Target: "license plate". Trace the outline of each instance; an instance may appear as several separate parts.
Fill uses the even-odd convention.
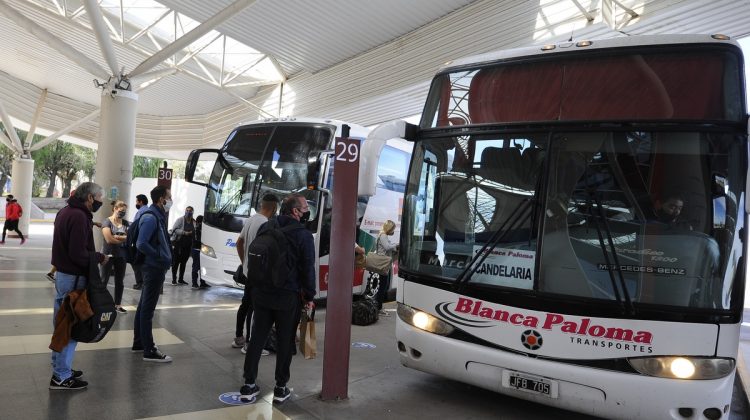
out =
[[[508,370],[504,370],[502,377],[502,386],[508,388],[539,395],[543,395],[552,398],[558,398],[558,382],[553,380],[523,373]]]

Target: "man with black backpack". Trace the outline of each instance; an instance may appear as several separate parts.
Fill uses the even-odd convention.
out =
[[[56,293],[54,302],[53,325],[63,301],[68,293],[76,289],[86,289],[92,257],[97,259],[100,264],[105,264],[108,260],[107,256],[95,251],[92,215],[102,206],[103,188],[96,183],[86,182],[79,185],[74,194],[68,200],[68,205],[59,211],[55,219],[54,227],[51,264],[57,268],[55,275],[55,285]],[[77,342],[70,338],[60,352],[53,351],[52,356],[53,375],[50,381],[49,390],[71,390],[87,388],[88,383],[80,379],[83,372],[71,369]]]
[[[256,237],[248,248],[248,265],[253,268],[248,272],[248,282],[253,286],[252,301],[254,309],[254,321],[248,350],[245,358],[244,369],[245,384],[241,388],[241,401],[253,401],[261,391],[256,381],[261,353],[273,324],[276,323],[277,353],[275,374],[274,403],[282,403],[292,395],[287,385],[290,375],[291,358],[296,328],[300,320],[301,308],[312,309],[315,292],[315,252],[313,236],[304,226],[310,214],[308,203],[302,194],[292,194],[285,198],[281,206],[281,215],[261,226]]]
[[[137,352],[142,351],[144,361],[165,363],[173,361],[171,357],[164,354],[158,349],[153,340],[152,325],[154,313],[167,270],[171,267],[172,259],[169,236],[166,226],[166,215],[172,203],[170,190],[164,186],[157,186],[151,192],[152,205],[142,213],[134,227],[134,232],[128,231],[128,257],[131,262],[141,266],[141,271],[143,278],[143,286],[134,321],[134,339],[131,351]],[[133,241],[138,252],[133,251]]]
[[[275,195],[269,193],[264,195],[261,199],[260,208],[257,213],[245,221],[241,232],[236,242],[236,248],[240,259],[242,263],[242,274],[247,279],[249,268],[247,255],[248,253],[248,248],[255,238],[261,226],[276,214],[279,200]],[[245,287],[240,307],[238,309],[236,320],[236,330],[235,337],[231,345],[234,348],[241,348],[243,353],[247,353],[251,333],[250,329],[253,310],[251,298],[251,284],[245,284]],[[243,337],[243,329],[246,324],[247,335]]]

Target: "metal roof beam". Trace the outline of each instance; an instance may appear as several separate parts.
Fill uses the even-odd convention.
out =
[[[578,0],[571,0],[575,5],[582,13],[586,18],[589,22],[593,22],[595,18],[594,14],[588,11],[582,6]]]
[[[128,44],[136,40],[149,31],[166,17],[173,12],[171,9],[169,9],[152,23],[146,27],[142,29],[130,38],[124,42]]]
[[[10,18],[17,24],[44,42],[55,50],[64,55],[72,61],[80,66],[94,76],[105,79],[109,76],[108,72],[104,69],[96,62],[55,36],[43,27],[20,13],[7,4],[4,0],[0,0],[0,12]]]
[[[97,109],[81,119],[52,134],[41,141],[33,145],[29,149],[29,151],[34,151],[38,150],[42,148],[78,127],[90,121],[100,115],[101,109]]]
[[[11,149],[19,153],[21,153],[23,150],[22,144],[15,130],[11,120],[4,107],[2,101],[0,101],[0,115],[7,134],[9,135],[12,145]]]
[[[129,74],[132,77],[145,72],[151,69],[171,56],[182,50],[201,37],[228,19],[232,17],[255,2],[255,0],[236,0],[236,1],[170,44],[141,63]]]
[[[119,75],[119,66],[112,41],[110,36],[110,32],[107,28],[101,11],[96,0],[84,0],[84,5],[89,16],[93,30],[95,34],[101,51],[113,75]]]
[[[1,143],[7,147],[12,151],[16,151],[15,150],[11,141],[4,132],[0,131],[0,143]]]
[[[33,119],[27,134],[24,144],[24,150],[28,150],[31,145],[36,128],[47,96],[48,91],[46,88],[42,90]]]

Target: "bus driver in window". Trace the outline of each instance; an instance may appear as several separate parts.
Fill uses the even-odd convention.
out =
[[[693,227],[688,222],[680,219],[680,215],[684,206],[685,202],[684,198],[678,194],[666,194],[656,201],[655,208],[656,219],[660,222],[675,228],[689,230],[693,231]]]

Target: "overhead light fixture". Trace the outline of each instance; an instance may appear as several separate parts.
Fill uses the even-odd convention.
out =
[[[128,91],[131,89],[131,85],[130,81],[126,78],[122,77],[114,86],[118,89]]]
[[[102,88],[106,86],[106,82],[100,82],[96,79],[93,79],[93,83],[95,88]]]

